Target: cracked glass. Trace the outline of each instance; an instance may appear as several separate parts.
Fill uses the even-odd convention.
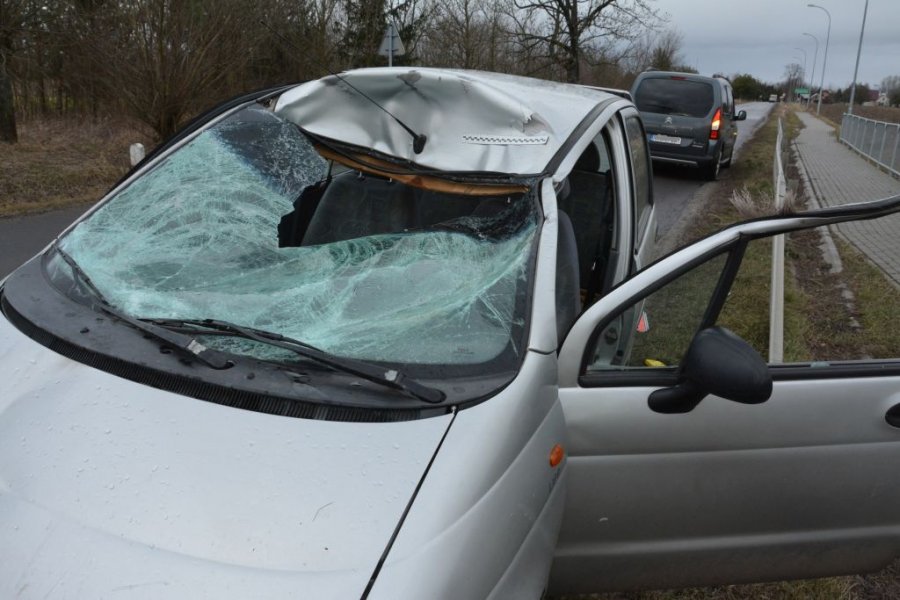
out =
[[[528,193],[483,197],[430,191],[349,170],[330,177],[329,166],[297,126],[256,105],[241,110],[203,132],[122,189],[62,239],[59,246],[77,262],[107,300],[117,308],[139,318],[218,319],[291,337],[338,355],[368,360],[427,365],[470,365],[486,363],[502,356],[517,358],[524,349],[525,311],[539,220],[533,184]],[[293,211],[304,190],[329,178],[330,182],[297,244],[279,248],[279,221]],[[203,342],[220,349],[265,359],[289,358],[282,350],[242,339],[205,336]],[[50,269],[65,269],[60,261],[51,261]]]

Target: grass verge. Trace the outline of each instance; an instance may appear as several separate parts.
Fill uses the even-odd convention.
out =
[[[108,120],[84,121],[46,119],[20,123],[18,144],[0,144],[0,217],[20,215],[47,211],[70,206],[94,203],[129,169],[128,147],[131,143],[142,142],[149,148],[149,136],[134,126],[124,122]]]

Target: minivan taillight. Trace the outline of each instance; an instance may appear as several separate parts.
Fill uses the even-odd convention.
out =
[[[711,124],[710,139],[715,140],[719,139],[719,131],[721,124],[722,111],[721,108],[718,108],[715,113],[712,120]]]

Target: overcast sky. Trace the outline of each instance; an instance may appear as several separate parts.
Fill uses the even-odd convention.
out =
[[[786,65],[793,62],[803,65],[803,53],[795,48],[803,48],[807,55],[807,73],[812,74],[815,42],[803,33],[810,33],[819,39],[818,59],[815,72],[815,83],[819,83],[824,53],[828,18],[823,10],[807,7],[809,1],[827,8],[831,15],[831,31],[825,75],[825,87],[846,87],[852,81],[865,0],[655,0],[661,14],[668,14],[668,23],[683,35],[683,59],[702,74],[722,73],[730,76],[737,73],[748,73],[763,81],[774,82],[784,79]],[[857,82],[877,87],[885,76],[900,75],[900,0],[869,0]]]

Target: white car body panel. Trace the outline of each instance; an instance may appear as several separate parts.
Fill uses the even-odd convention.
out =
[[[449,423],[451,415],[401,423],[354,423],[283,418],[204,402],[134,383],[64,358],[24,336],[4,320],[0,322],[0,378],[6,382],[0,405],[0,582],[0,596],[23,598],[101,597],[129,588],[135,598],[223,597],[244,585],[247,595],[270,598],[295,597],[298,589],[306,590],[307,597],[357,597],[363,591]],[[60,573],[78,573],[63,587],[53,587]]]
[[[541,184],[541,201],[545,219],[541,231],[540,244],[536,263],[534,291],[532,300],[531,325],[528,344],[530,350],[543,353],[555,352],[558,347],[558,336],[555,319],[541,318],[548,311],[555,312],[555,290],[556,286],[555,275],[555,268],[557,257],[557,246],[558,224],[556,197],[551,180],[547,178]]]
[[[499,581],[500,576],[510,568],[531,531],[539,530],[531,544],[552,552],[562,513],[565,486],[559,482],[565,470],[565,461],[553,468],[548,459],[555,444],[566,445],[564,420],[555,385],[556,355],[528,352],[518,377],[502,393],[475,407],[459,411],[377,579],[370,598],[391,599],[450,598],[486,598],[493,592],[500,598],[512,598],[510,590],[522,585],[540,593],[551,565],[545,552],[532,552],[532,562],[522,563],[522,574]],[[483,535],[489,530],[503,535]]]

